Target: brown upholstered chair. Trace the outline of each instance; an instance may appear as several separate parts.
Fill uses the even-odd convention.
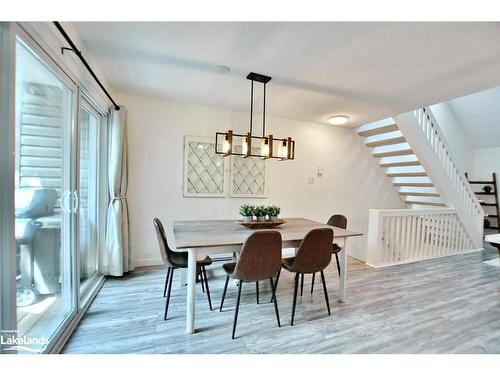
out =
[[[174,273],[175,269],[187,268],[188,264],[188,256],[187,252],[177,252],[173,251],[169,248],[164,228],[161,222],[157,217],[153,220],[161,255],[164,263],[167,268],[167,272],[164,289],[164,297],[167,296],[164,315],[164,320],[167,320],[167,316],[169,305]],[[208,256],[204,259],[197,262],[197,271],[201,281],[203,292],[206,292],[208,299],[210,310],[212,310],[211,300],[207,276],[205,267],[213,263],[212,261]]]
[[[336,214],[331,216],[327,223],[327,225],[344,229],[348,228],[347,227],[347,219],[344,215]],[[332,249],[332,253],[335,255],[337,268],[339,277],[340,277],[340,265],[339,261],[338,254],[341,250],[341,247],[337,244],[333,242]],[[315,274],[313,274],[311,284],[311,294],[313,293],[315,277]],[[303,292],[303,276],[301,282],[301,296]]]
[[[234,339],[238,315],[241,293],[242,284],[245,282],[257,282],[268,279],[271,285],[271,289],[278,326],[280,327],[280,323],[278,307],[275,295],[275,286],[272,278],[277,274],[281,267],[281,261],[282,241],[280,232],[267,230],[265,231],[257,231],[250,235],[244,243],[236,263],[227,263],[222,266],[227,275],[221,302],[220,312],[222,309],[230,276],[234,279],[239,280],[238,293],[232,331],[232,339]]]
[[[331,315],[328,296],[324,274],[323,270],[328,266],[331,260],[332,254],[333,230],[329,228],[312,229],[303,239],[298,249],[295,257],[282,259],[282,267],[290,272],[295,273],[295,282],[291,322],[292,327],[293,325],[298,291],[299,275],[313,274],[320,271],[322,280],[324,293],[329,316]],[[279,272],[276,279],[276,286],[278,284],[280,272]]]

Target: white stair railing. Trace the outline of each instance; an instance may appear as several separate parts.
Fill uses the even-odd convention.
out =
[[[395,117],[396,123],[437,189],[446,205],[455,209],[457,214],[470,238],[474,247],[478,248],[482,247],[484,212],[477,198],[465,177],[455,164],[450,150],[434,116],[429,108],[421,108]]]
[[[367,263],[373,266],[378,267],[412,262],[425,259],[429,259],[473,251],[475,248],[454,209],[447,208],[445,209],[404,209],[380,210],[370,209],[369,214],[369,224],[367,254]]]
[[[454,162],[444,137],[431,110],[427,108],[421,108],[413,112],[418,121],[424,134],[426,134],[429,141],[449,177],[466,209],[474,219],[478,228],[483,228],[484,211],[464,174],[459,171]]]

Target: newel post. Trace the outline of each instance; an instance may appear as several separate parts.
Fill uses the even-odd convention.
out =
[[[375,209],[369,209],[369,220],[367,242],[367,255],[366,259],[367,263],[373,266],[379,266],[382,262],[382,240],[383,218],[382,211]]]

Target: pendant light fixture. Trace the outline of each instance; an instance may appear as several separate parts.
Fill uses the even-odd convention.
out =
[[[283,138],[276,138],[269,134],[266,137],[266,85],[271,79],[271,77],[256,73],[250,72],[246,78],[251,81],[250,121],[249,132],[245,134],[235,134],[231,129],[224,133],[216,132],[216,153],[221,154],[225,156],[234,155],[245,157],[258,157],[264,159],[276,158],[282,160],[293,160],[295,155],[295,142],[291,137]],[[253,105],[254,83],[255,81],[263,84],[263,105],[262,136],[253,135]],[[237,145],[240,146],[241,151],[237,149]],[[255,151],[257,145],[259,152]]]

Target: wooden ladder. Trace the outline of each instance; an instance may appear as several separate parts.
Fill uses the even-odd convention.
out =
[[[496,175],[495,171],[492,174],[492,180],[487,181],[473,180],[469,180],[467,172],[466,171],[465,176],[470,184],[489,186],[493,189],[489,192],[484,191],[475,192],[476,195],[485,196],[492,196],[494,201],[486,202],[480,200],[481,206],[486,207],[495,208],[496,211],[495,214],[491,214],[486,210],[486,218],[491,219],[489,218],[495,219],[495,225],[491,225],[487,226],[485,225],[484,229],[491,230],[496,230],[500,234],[500,220],[499,222],[500,215],[500,211],[499,207],[497,186]]]

